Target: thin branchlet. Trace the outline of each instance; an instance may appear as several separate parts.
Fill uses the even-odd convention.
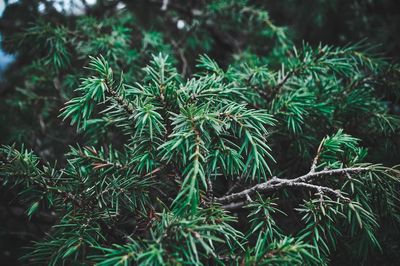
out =
[[[368,167],[355,167],[353,168],[345,168],[339,169],[325,170],[317,172],[313,171],[301,176],[291,179],[283,179],[275,177],[272,178],[268,181],[256,185],[240,192],[230,194],[216,199],[216,202],[223,204],[245,199],[249,196],[256,194],[257,192],[261,193],[265,193],[275,191],[283,188],[290,187],[302,187],[316,189],[321,189],[324,191],[328,191],[332,194],[337,195],[341,194],[327,187],[318,186],[305,182],[310,182],[315,180],[321,177],[328,176],[334,176],[350,174],[357,174],[365,172],[371,169]]]

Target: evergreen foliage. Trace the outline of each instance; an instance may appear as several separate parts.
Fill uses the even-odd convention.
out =
[[[374,256],[391,256],[398,245],[400,218],[399,188],[400,184],[399,150],[400,116],[395,110],[398,106],[399,65],[375,53],[375,49],[365,41],[343,46],[297,43],[287,28],[274,25],[265,9],[246,1],[209,1],[198,9],[170,4],[169,11],[152,21],[161,31],[145,29],[143,19],[127,9],[97,17],[80,16],[58,23],[40,21],[18,34],[20,54],[33,59],[18,72],[9,74],[10,83],[14,79],[16,90],[3,101],[4,121],[11,121],[12,112],[5,112],[6,108],[20,106],[22,112],[12,126],[3,124],[5,140],[0,150],[0,179],[3,191],[11,194],[26,210],[26,216],[32,221],[44,213],[51,213],[52,221],[45,234],[32,243],[21,258],[21,263],[59,265],[325,265],[337,262],[369,264],[383,259],[372,260]],[[170,37],[176,31],[161,24],[189,11],[193,18],[179,41]],[[228,41],[233,47],[224,59],[211,55]],[[37,120],[40,129],[28,134],[24,133],[27,118]],[[237,29],[240,37],[216,44]],[[46,142],[29,141],[41,130]],[[216,31],[213,26],[216,21],[224,21]],[[239,40],[250,42],[245,50]],[[30,49],[32,42],[44,44]]]

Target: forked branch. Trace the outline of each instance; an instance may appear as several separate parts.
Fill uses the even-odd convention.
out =
[[[372,168],[368,167],[351,167],[353,168],[348,168],[325,170],[317,172],[313,171],[301,176],[297,177],[293,179],[283,179],[275,177],[263,183],[261,183],[237,193],[230,194],[216,199],[216,202],[222,204],[224,208],[228,209],[241,207],[246,203],[247,199],[256,193],[264,193],[278,190],[283,188],[290,187],[302,187],[311,189],[316,190],[321,193],[326,193],[334,195],[339,198],[346,200],[349,200],[338,191],[328,187],[320,186],[310,183],[314,180],[320,177],[327,176],[343,175],[352,174],[356,174],[368,171]]]

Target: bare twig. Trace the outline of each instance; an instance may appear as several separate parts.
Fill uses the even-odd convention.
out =
[[[243,175],[239,177],[239,178],[229,189],[224,195],[228,195],[235,191],[241,184],[245,179],[245,175],[243,173]]]
[[[321,141],[321,142],[317,150],[316,156],[314,158],[311,166],[310,173],[314,173],[321,153],[324,141]]]
[[[320,186],[308,183],[300,182],[296,183],[293,183],[292,186],[297,187],[303,187],[313,189],[317,191],[319,193],[324,194],[322,193],[330,194],[345,201],[350,201],[350,199],[344,196],[339,190],[335,190],[331,188],[323,186]]]
[[[182,67],[181,74],[183,76],[185,76],[187,72],[188,64],[187,60],[184,53],[183,48],[181,48],[177,42],[173,40],[171,40],[171,42],[174,47],[180,58],[182,63]]]
[[[348,174],[355,174],[363,172],[370,170],[370,167],[354,167],[352,168],[348,168],[325,170],[317,172],[310,172],[306,174],[296,178],[292,179],[282,179],[274,177],[270,180],[239,192],[224,196],[216,199],[216,203],[217,202],[224,205],[228,204],[227,207],[230,207],[229,203],[240,201],[247,200],[249,196],[253,195],[257,192],[266,192],[275,191],[285,187],[305,187],[318,190],[329,193],[344,199],[342,195],[339,196],[338,192],[328,187],[318,186],[307,182],[323,176],[330,176]]]

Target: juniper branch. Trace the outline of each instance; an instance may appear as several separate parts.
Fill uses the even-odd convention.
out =
[[[258,192],[263,193],[274,191],[287,187],[294,187],[298,186],[302,187],[306,187],[314,189],[320,189],[323,191],[332,193],[337,194],[334,190],[326,187],[318,186],[306,182],[309,182],[320,177],[327,176],[341,175],[348,174],[357,174],[371,170],[371,167],[351,167],[353,168],[348,168],[325,170],[317,172],[310,172],[304,175],[297,177],[293,179],[282,179],[275,177],[265,182],[244,190],[240,192],[221,197],[216,199],[216,203],[217,202],[221,204],[226,204],[238,201],[239,200],[247,199],[247,197],[253,195]]]
[[[119,95],[117,91],[113,88],[109,81],[106,79],[104,82],[110,95],[124,110],[128,115],[132,115],[134,114],[134,110],[130,104],[126,99]]]

